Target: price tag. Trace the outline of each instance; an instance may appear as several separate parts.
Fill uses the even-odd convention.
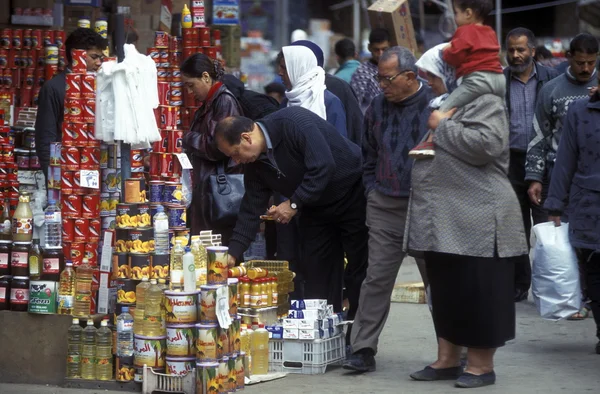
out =
[[[231,323],[231,319],[229,313],[229,291],[228,286],[223,286],[217,289],[216,312],[218,321],[221,328],[228,328]]]
[[[99,171],[95,170],[80,170],[80,183],[81,187],[99,189]]]
[[[186,153],[177,153],[176,155],[182,167],[182,169],[193,169],[193,167]]]

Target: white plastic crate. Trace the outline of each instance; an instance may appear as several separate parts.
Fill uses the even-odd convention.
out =
[[[341,363],[345,357],[345,336],[343,333],[335,337],[327,339],[308,340],[269,340],[269,368],[270,372],[280,372],[313,375],[312,374],[324,374],[328,365]]]

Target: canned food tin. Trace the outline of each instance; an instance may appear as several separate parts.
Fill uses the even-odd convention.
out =
[[[100,219],[98,218],[92,218],[89,222],[89,241],[98,243],[100,240],[102,232],[102,224]]]
[[[157,81],[160,82],[168,82],[168,73],[166,69],[162,67],[162,64],[159,64],[161,67],[157,69]]]
[[[95,124],[91,123],[90,123],[86,125],[87,127],[87,133],[88,139],[87,146],[100,148],[100,141],[96,140],[95,133]]]
[[[148,204],[144,203],[142,204],[138,204],[138,208],[137,227],[140,228],[150,228],[152,227],[151,216],[151,212],[150,205]]]
[[[149,254],[145,253],[131,253],[129,256],[130,261],[131,273],[131,278],[135,280],[140,280],[144,278],[150,279],[150,259]]]
[[[238,282],[239,282],[237,278],[228,278],[229,300],[229,312],[230,316],[237,316],[238,308]]]
[[[115,380],[121,382],[130,382],[134,380],[135,373],[135,369],[133,366],[133,357],[115,357],[116,363],[115,370],[116,374]]]
[[[63,30],[55,30],[54,33],[54,41],[56,45],[57,45],[59,49],[63,48],[63,46],[66,40],[66,32]]]
[[[70,246],[70,250],[71,262],[72,260],[74,266],[77,266],[82,264],[83,258],[85,255],[85,243],[71,243]]]
[[[201,286],[200,301],[201,308],[200,309],[200,323],[205,324],[214,324],[218,323],[216,311],[217,291],[221,286],[217,285],[213,286],[205,285],[207,286]]]
[[[100,197],[99,195],[84,195],[82,203],[82,217],[90,219],[99,217],[99,213]]]
[[[80,195],[75,195],[71,194],[71,195],[62,194],[62,215],[67,218],[76,218],[81,217],[82,213],[82,199]]]
[[[79,170],[80,164],[80,152],[78,148],[72,147],[61,147],[61,167],[68,171],[75,171]]]
[[[94,123],[95,121],[95,100],[93,99],[84,99],[82,105],[83,115],[82,115],[84,124],[85,123]]]
[[[175,182],[166,182],[163,191],[163,203],[168,204],[182,204],[183,198],[183,194],[182,187],[181,183]]]
[[[109,212],[111,216],[116,216],[116,208],[119,203],[120,199],[120,193],[116,192],[117,193],[110,193],[109,208]]]
[[[165,305],[169,313],[166,314],[166,324],[194,324],[197,320],[197,307],[198,293],[194,291],[195,292],[164,291],[165,299]]]
[[[222,393],[230,393],[228,380],[229,378],[229,356],[224,356],[219,358],[218,362],[219,364],[217,378],[218,378],[220,387],[223,387]]]
[[[148,47],[147,50],[147,56],[148,56],[156,63],[160,63],[160,53],[157,47]]]
[[[80,176],[80,171],[74,171],[73,174],[73,185],[74,183],[73,193],[82,196],[87,193],[85,189],[81,187],[80,180],[81,174]]]
[[[129,250],[132,253],[148,253],[154,251],[155,247],[153,236],[153,229],[151,228],[149,229],[128,230],[129,240],[131,242]]]
[[[206,47],[210,46],[211,45],[211,41],[210,28],[206,27],[202,27],[200,28],[199,29],[199,46]]]
[[[138,224],[137,221],[139,211],[138,210],[137,205],[133,204],[123,203],[119,203],[116,207],[116,214],[117,218],[116,220],[117,228],[125,229],[130,228],[136,228]]]
[[[99,212],[100,216],[109,216],[111,215],[110,210],[110,194],[108,193],[101,193],[99,199],[100,197],[100,203]]]
[[[65,242],[69,243],[74,242],[74,219],[68,218],[63,218],[62,221],[62,242],[65,243]]]
[[[84,257],[88,259],[90,265],[95,266],[99,265],[98,264],[98,243],[94,242],[87,242],[86,244],[85,242],[84,253]]]
[[[111,230],[116,228],[116,217],[114,216],[108,216],[106,217],[102,217],[101,222],[101,229],[104,231]]]
[[[108,168],[101,171],[102,175],[102,191],[111,193],[118,192],[121,186],[121,176],[120,171],[114,168]]]
[[[196,361],[195,357],[172,357],[166,356],[166,369],[167,375],[183,377],[184,376],[191,373],[194,370]],[[167,353],[168,351],[168,343],[167,345]]]
[[[143,154],[141,150],[132,150],[131,149],[130,154],[131,167],[135,168],[138,167],[142,167],[144,166],[143,159],[144,158]]]
[[[166,356],[166,336],[156,337],[150,337],[135,335],[134,338],[134,365],[137,367],[142,367],[146,365],[152,368],[164,368]]]
[[[103,169],[108,168],[109,154],[108,146],[105,144],[101,144],[100,151],[100,168]]]
[[[196,352],[196,357],[198,361],[217,361],[217,354],[218,324],[204,324],[200,323],[195,325],[197,331]]]
[[[160,157],[161,158],[160,163],[160,174],[162,177],[169,178],[173,176],[173,155],[168,153],[164,154],[161,154]]]
[[[94,73],[87,72],[86,74],[82,75],[81,84],[81,92],[82,98],[87,99],[94,100],[96,95],[96,82]]]
[[[100,149],[91,147],[85,147],[81,148],[80,155],[81,153],[80,160],[80,168],[88,170],[100,170]]]
[[[127,253],[113,253],[112,261],[113,267],[113,272],[116,272],[117,278],[122,279],[131,279],[131,269],[130,265],[129,256]],[[134,290],[135,292],[135,285]]]
[[[165,183],[165,182],[158,180],[154,180],[156,181],[150,181],[150,202],[153,203],[161,203],[163,198]]]
[[[65,98],[70,99],[79,99],[82,97],[81,93],[81,89],[82,79],[80,74],[68,73],[66,75],[66,91]]]
[[[182,205],[180,206],[174,205],[168,206],[168,211],[169,227],[172,229],[185,229],[187,225],[186,216],[186,207]]]
[[[216,362],[204,362],[198,361],[196,364],[196,393],[215,393],[219,392],[219,388],[218,371],[219,364]]]
[[[62,145],[69,147],[83,147],[87,145],[89,137],[87,130],[87,125],[82,123],[63,123]]]
[[[83,107],[83,103],[81,99],[65,99],[64,120],[72,123],[87,123],[84,119]]]
[[[195,328],[194,324],[179,324],[177,325],[167,325],[166,329],[167,333],[167,357],[193,357],[197,354],[195,348],[197,331]]]
[[[169,34],[163,31],[156,31],[155,34],[154,47],[160,49],[168,49],[169,47]]]
[[[169,278],[169,268],[170,260],[169,262],[170,254],[151,254],[151,267],[152,265],[151,278],[154,279],[165,279]]]
[[[125,181],[125,202],[130,204],[136,203],[145,202],[145,189],[144,192],[142,197],[142,193],[141,180],[137,179],[130,178]]]
[[[88,242],[89,230],[89,219],[84,219],[79,218],[74,220],[74,242]]]
[[[170,84],[167,82],[158,82],[158,89],[159,101],[159,105],[168,105],[170,90]]]
[[[84,74],[87,72],[87,61],[86,63],[87,54],[86,50],[78,49],[71,49],[71,69],[73,73]]]

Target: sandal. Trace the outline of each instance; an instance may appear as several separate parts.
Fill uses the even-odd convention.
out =
[[[583,307],[582,307],[580,311],[574,314],[567,318],[567,320],[573,321],[577,321],[584,320],[589,317],[590,310],[589,307],[585,306]]]

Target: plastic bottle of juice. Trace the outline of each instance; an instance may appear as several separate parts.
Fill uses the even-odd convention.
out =
[[[257,280],[260,284],[261,299],[261,303],[263,307],[271,307],[271,305],[269,302],[269,297],[270,287],[268,283],[268,279],[264,278],[262,279]]]
[[[111,380],[113,375],[113,365],[112,342],[112,332],[108,327],[106,320],[102,320],[100,329],[97,330],[96,335],[96,379],[101,380]]]
[[[73,312],[75,293],[75,284],[76,280],[75,273],[73,269],[73,265],[71,261],[67,261],[65,269],[61,272],[60,277],[58,299],[58,304],[57,313],[71,315]]]
[[[251,282],[250,299],[250,303],[249,307],[257,309],[263,307],[262,302],[261,288],[261,284],[258,280],[254,280]]]
[[[177,240],[174,247],[171,251],[170,269],[171,289],[174,290],[183,290],[183,260],[184,250],[182,246],[182,242],[179,240]]]
[[[137,335],[145,335],[144,319],[145,309],[145,296],[147,289],[151,286],[148,277],[143,277],[141,283],[137,285],[136,290],[136,306],[134,316],[134,333]]]
[[[92,291],[91,289],[92,285],[93,269],[89,264],[88,258],[84,258],[82,265],[76,268],[76,284],[75,301],[73,314],[76,316],[89,316],[90,314]]]
[[[68,345],[66,378],[81,378],[81,363],[83,330],[79,324],[79,318],[73,318],[71,326],[68,331]]]
[[[196,278],[194,256],[190,247],[185,247],[185,253],[182,258],[183,268],[183,290],[186,292],[192,292],[196,290]]]
[[[95,380],[96,376],[96,329],[93,324],[94,324],[92,319],[88,319],[86,328],[83,331],[82,361],[81,364],[81,377],[84,379]]]
[[[263,375],[268,373],[269,365],[269,353],[268,342],[269,338],[268,331],[264,328],[264,324],[261,323],[256,331],[252,334],[252,347],[251,351],[252,357],[252,374],[257,375]]]
[[[143,325],[144,329],[144,333],[146,336],[155,337],[164,335],[165,331],[163,323],[161,307],[163,296],[163,291],[158,287],[155,279],[152,279],[150,287],[145,291],[144,320]]]

